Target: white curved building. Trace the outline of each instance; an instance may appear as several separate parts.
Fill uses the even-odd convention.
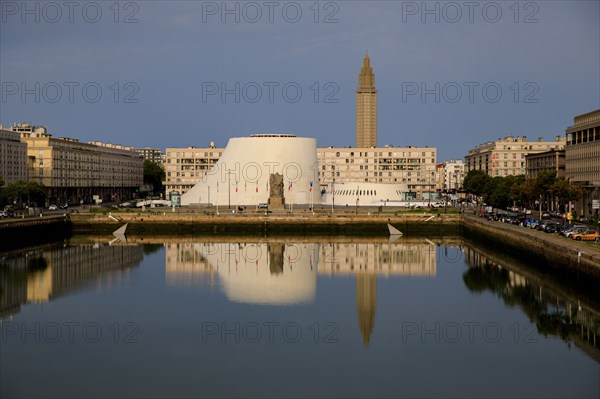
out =
[[[335,183],[332,189],[326,191],[321,198],[324,205],[346,206],[368,206],[391,205],[401,205],[406,204],[405,195],[408,191],[408,186],[404,184],[376,183],[359,182],[347,182],[343,183]]]
[[[293,135],[273,134],[261,134],[248,137],[230,139],[227,146],[215,166],[191,189],[181,197],[181,205],[200,204],[225,205],[255,205],[268,202],[270,189],[269,178],[271,174],[278,173],[283,176],[285,204],[321,204],[318,180],[316,144],[316,139],[297,137]]]

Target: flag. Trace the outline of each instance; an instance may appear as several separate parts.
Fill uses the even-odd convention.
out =
[[[237,179],[235,183],[236,185],[236,192],[238,192],[238,183]]]
[[[313,182],[314,181],[310,181],[310,187],[309,192],[312,192]]]
[[[256,189],[256,193],[258,193],[258,180],[257,182]]]
[[[266,191],[269,192],[269,183],[267,179],[266,186]]]
[[[288,191],[291,191],[292,189],[292,181],[289,181]]]

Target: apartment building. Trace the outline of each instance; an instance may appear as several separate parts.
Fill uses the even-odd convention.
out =
[[[318,148],[317,153],[319,178],[322,187],[329,187],[332,183],[343,182],[403,183],[408,185],[409,191],[405,197],[406,200],[426,200],[436,198],[436,148],[422,147],[394,147],[389,145],[382,148]]]
[[[539,173],[547,171],[555,171],[558,178],[565,178],[565,169],[566,165],[565,158],[565,149],[554,150],[537,153],[534,153],[526,155],[526,176],[528,179],[537,177]]]
[[[204,175],[209,171],[222,155],[224,148],[216,148],[212,142],[209,147],[201,148],[194,147],[180,148],[167,148],[165,156],[165,180],[163,184],[168,198],[168,194],[172,191],[177,191],[181,194],[185,193],[201,180]]]
[[[564,149],[566,142],[565,138],[561,136],[556,136],[554,141],[544,141],[543,137],[535,141],[528,141],[526,136],[519,137],[507,136],[507,137],[491,142],[484,143],[468,151],[468,155],[465,158],[466,172],[473,170],[481,170],[493,177],[500,176],[525,175],[526,160],[525,158],[527,154]]]
[[[20,137],[18,133],[6,130],[0,124],[0,179],[4,182],[5,186],[21,180],[27,180],[27,168],[28,164],[27,151],[27,145],[20,141]]]
[[[465,165],[462,160],[448,160],[443,163],[444,167],[444,190],[454,192],[458,191],[462,189],[465,173]]]
[[[81,201],[89,203],[96,199],[104,201],[117,201],[135,196],[143,182],[143,160],[138,153],[129,150],[122,146],[105,143],[84,143],[72,138],[57,138],[47,133],[47,128],[23,123],[11,126],[10,130],[19,133],[21,141],[27,145],[28,165],[28,180],[43,184],[48,189],[47,200],[48,204],[77,203]]]

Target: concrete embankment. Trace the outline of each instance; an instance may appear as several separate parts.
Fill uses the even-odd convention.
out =
[[[524,257],[548,268],[556,270],[566,270],[571,273],[588,275],[600,279],[600,244],[592,242],[583,242],[568,239],[560,236],[505,223],[490,221],[471,215],[465,215],[463,221],[463,231],[466,236],[485,243],[518,257]]]
[[[0,223],[0,251],[10,250],[14,248],[41,244],[63,238],[69,236],[71,231],[71,223],[67,217],[63,215],[57,215],[53,216],[33,217],[18,219],[20,218],[2,220]]]
[[[177,214],[167,213],[121,213],[119,214],[72,214],[70,218],[73,225],[73,232],[79,234],[102,234],[111,232],[124,223],[129,223],[128,231],[133,234],[171,235],[176,234],[198,235],[207,234],[234,235],[260,235],[265,236],[277,234],[310,235],[370,235],[383,236],[388,235],[387,223],[390,223],[404,232],[410,232],[416,235],[439,235],[460,233],[461,214],[393,214],[365,215],[341,214],[337,215],[301,213],[293,215],[223,215],[217,216],[194,213]]]

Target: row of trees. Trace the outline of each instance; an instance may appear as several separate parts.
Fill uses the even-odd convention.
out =
[[[9,186],[4,187],[4,182],[2,178],[0,178],[0,205],[19,204],[24,204],[30,206],[44,206],[45,204],[47,190],[44,186],[38,183],[26,181],[18,181],[8,185]]]
[[[483,202],[494,207],[502,209],[512,206],[531,208],[537,208],[536,204],[541,207],[543,203],[547,202],[546,209],[551,203],[562,210],[565,203],[576,200],[584,193],[581,186],[569,182],[562,178],[556,178],[556,171],[547,171],[539,173],[537,177],[532,179],[527,179],[522,175],[518,176],[492,177],[483,171],[474,170],[468,172],[464,180],[463,187],[467,192],[483,198]]]

